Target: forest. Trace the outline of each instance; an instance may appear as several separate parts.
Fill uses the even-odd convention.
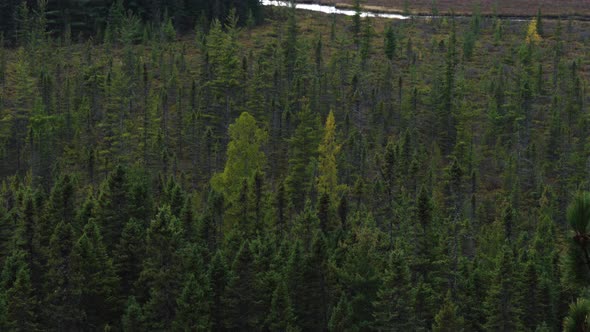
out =
[[[415,17],[403,20],[361,17],[359,1],[356,16],[329,15],[283,7],[261,6],[259,1],[106,0],[0,1],[0,331],[590,331],[590,121],[588,87],[590,72],[590,22],[568,18],[550,19],[535,7],[527,20],[490,15]]]

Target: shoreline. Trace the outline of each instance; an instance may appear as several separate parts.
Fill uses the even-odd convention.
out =
[[[371,5],[362,5],[363,12],[366,12],[378,14],[383,14],[404,15],[410,17],[432,17],[432,10],[416,9],[411,9],[407,12],[401,8],[395,7],[390,7]],[[318,0],[295,0],[296,3],[305,4],[312,4],[326,6],[331,6],[339,10],[354,10],[354,5],[342,2]],[[519,15],[507,13],[495,13],[488,11],[483,11],[479,14],[483,17],[495,17],[507,19],[526,20],[537,16],[536,13],[528,15]],[[568,14],[563,15],[551,14],[542,14],[542,19],[557,20],[561,19],[564,20],[590,21],[590,15]],[[473,11],[456,11],[450,12],[449,9],[439,9],[438,17],[450,17],[454,16],[459,17],[468,17],[473,16]]]

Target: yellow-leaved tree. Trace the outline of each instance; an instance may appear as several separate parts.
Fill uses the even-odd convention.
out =
[[[541,41],[542,39],[538,32],[538,28],[537,26],[538,22],[536,18],[530,21],[527,31],[526,40],[527,44],[535,44]]]
[[[239,204],[241,194],[244,189],[244,185],[248,186],[253,182],[256,173],[261,174],[266,164],[266,157],[262,149],[262,145],[267,141],[267,132],[263,129],[259,128],[254,117],[247,112],[243,112],[235,122],[229,126],[230,141],[227,148],[225,166],[223,172],[215,174],[211,181],[213,189],[223,194],[226,202],[226,211],[229,215],[230,223],[233,216],[237,216],[244,213],[244,211],[234,211]]]
[[[334,115],[332,111],[330,111],[325,124],[324,135],[318,150],[319,150],[318,188],[319,196],[326,194],[330,197],[333,203],[338,190],[337,167],[336,157],[340,150],[340,146],[336,141],[336,127]]]

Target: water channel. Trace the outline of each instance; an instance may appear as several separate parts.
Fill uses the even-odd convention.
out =
[[[341,9],[334,6],[317,4],[297,3],[296,6],[297,9],[301,9],[330,14],[339,14],[344,15],[351,16],[355,15],[355,11],[350,9]],[[367,11],[363,11],[361,14],[362,17],[374,17],[394,19],[407,19],[410,17],[402,15],[386,13],[382,13]],[[262,4],[266,6],[272,6],[287,7],[291,5],[289,1],[266,0],[262,0]]]

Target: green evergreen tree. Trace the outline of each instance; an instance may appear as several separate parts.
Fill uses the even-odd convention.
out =
[[[179,331],[192,331],[211,330],[209,300],[207,297],[209,291],[206,284],[199,283],[194,274],[191,274],[185,283],[181,294],[177,301],[177,307],[175,319],[172,325],[174,330]]]
[[[456,305],[452,301],[449,293],[448,292],[445,301],[439,311],[435,317],[435,320],[431,330],[434,332],[459,332],[464,331],[464,319],[460,316]]]
[[[150,225],[147,231],[145,258],[140,276],[140,282],[149,293],[149,297],[143,308],[146,325],[147,329],[169,329],[175,315],[177,305],[176,301],[182,290],[182,277],[179,250],[182,245],[182,229],[179,221],[171,212],[170,207],[165,205],[159,209],[158,213]]]
[[[575,302],[570,305],[568,315],[564,321],[563,326],[563,331],[570,332],[587,331],[590,327],[590,323],[588,314],[590,311],[590,302],[586,299],[580,298]]]
[[[273,293],[270,310],[265,324],[267,325],[270,331],[286,331],[293,328],[295,323],[295,317],[285,282],[279,281],[278,285]]]
[[[127,302],[125,311],[122,317],[122,330],[125,332],[133,332],[144,331],[144,319],[141,306],[137,302],[134,296],[130,296]]]
[[[486,329],[508,331],[518,330],[522,328],[521,319],[522,312],[519,306],[520,301],[517,288],[518,282],[518,272],[516,269],[512,249],[505,244],[498,257],[497,266],[493,276],[492,283],[488,292],[486,300],[484,304],[486,311],[487,320],[485,325]]]
[[[133,293],[142,270],[142,262],[145,256],[145,230],[137,219],[131,218],[126,224],[122,232],[121,238],[114,251],[113,258],[113,264],[118,276],[121,278],[120,283],[120,292],[124,295],[128,295]]]
[[[319,117],[311,111],[309,104],[306,101],[298,115],[299,123],[289,141],[289,168],[285,182],[286,190],[291,204],[296,211],[301,211],[314,183],[309,179],[313,171],[312,166],[318,153],[319,138]]]
[[[116,322],[119,316],[117,292],[119,284],[119,279],[115,272],[111,258],[108,255],[104,246],[98,225],[91,220],[84,228],[83,233],[74,246],[72,250],[72,273],[80,277],[76,281],[81,283],[77,287],[81,290],[79,307],[85,314],[85,325],[100,327]]]
[[[374,329],[378,331],[408,331],[414,329],[412,311],[414,299],[411,289],[410,271],[405,259],[404,252],[400,249],[396,249],[389,254],[385,272],[382,278],[382,284],[377,293],[377,299],[373,303]]]
[[[224,328],[225,307],[224,307],[226,292],[230,277],[230,272],[223,255],[220,251],[217,251],[213,257],[209,267],[208,278],[210,292],[210,296],[211,330],[223,330]]]
[[[47,265],[48,269],[46,273],[45,286],[47,296],[44,300],[44,317],[47,325],[59,330],[65,330],[67,331],[78,330],[85,324],[85,314],[80,305],[82,298],[82,289],[80,289],[82,277],[75,268],[73,248],[75,239],[72,226],[63,222],[58,223],[51,237]]]
[[[114,171],[110,174],[103,184],[97,202],[96,213],[97,217],[96,221],[100,228],[103,235],[105,245],[110,253],[119,241],[123,228],[129,219],[129,187],[127,171],[123,166],[117,166]]]
[[[232,265],[231,274],[228,284],[225,290],[225,295],[223,299],[224,321],[225,327],[230,330],[244,330],[253,329],[261,323],[258,319],[259,313],[255,312],[255,306],[257,297],[255,286],[255,276],[253,256],[250,248],[250,244],[246,241],[241,246]]]
[[[387,26],[385,31],[384,48],[386,57],[392,62],[396,54],[397,46],[397,38],[396,34],[394,30],[391,26]]]
[[[351,306],[347,299],[345,294],[342,294],[336,306],[333,308],[328,325],[329,331],[356,331],[357,329],[354,323],[353,318],[353,311]]]
[[[6,293],[6,301],[8,329],[18,331],[34,331],[38,329],[38,325],[37,320],[38,318],[36,310],[38,308],[37,301],[31,282],[30,272],[27,266],[23,265],[19,270],[13,285]]]

